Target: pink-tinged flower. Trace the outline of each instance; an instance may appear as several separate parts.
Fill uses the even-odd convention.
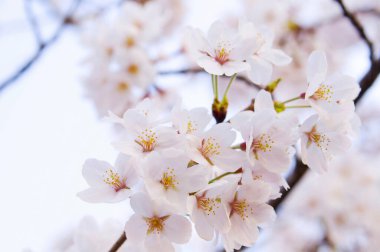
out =
[[[306,91],[305,98],[314,109],[323,117],[328,117],[332,113],[336,114],[342,111],[346,111],[351,109],[351,114],[354,110],[353,100],[356,98],[360,91],[359,85],[355,79],[346,75],[337,75],[327,79],[327,69],[328,67],[325,53],[321,51],[315,51],[309,56],[307,68],[307,75],[308,87]]]
[[[242,39],[238,32],[228,27],[220,21],[216,21],[211,26],[206,37],[199,29],[189,29],[188,37],[190,48],[190,52],[195,59],[198,65],[205,69],[206,72],[216,75],[225,75],[229,76],[249,69],[249,65],[245,61],[248,55],[252,53],[251,47],[252,41],[251,39]]]
[[[138,178],[131,161],[127,156],[120,154],[114,166],[104,161],[100,161],[95,159],[90,159],[85,162],[82,172],[84,177],[90,188],[78,193],[78,197],[87,202],[96,203],[102,202],[111,203],[119,202],[128,198],[132,193],[131,189],[137,182]]]
[[[231,225],[228,214],[227,209],[226,203],[223,197],[228,184],[228,181],[222,180],[211,184],[203,190],[199,191],[190,197],[191,220],[193,221],[196,230],[199,236],[203,239],[207,240],[211,240],[214,236],[215,231],[225,233],[229,231]]]
[[[240,168],[241,164],[241,152],[232,149],[231,146],[237,136],[228,123],[221,123],[213,126],[212,128],[198,136],[193,136],[188,140],[187,155],[194,161],[204,166],[209,167],[214,166],[214,165],[223,170],[232,172]]]
[[[154,152],[160,152],[170,148],[174,148],[181,143],[182,139],[172,127],[163,126],[160,124],[162,121],[155,110],[152,102],[148,99],[146,99],[134,109],[130,109],[124,113],[123,118],[120,118],[115,115],[111,114],[109,120],[123,125],[125,129],[125,136],[124,140],[114,143],[114,146],[123,153],[131,156],[138,161],[142,161],[141,158],[145,158]]]
[[[138,86],[146,89],[149,85],[153,84],[156,72],[154,67],[146,52],[141,49],[134,49],[120,48],[114,52],[115,61],[118,65],[116,71],[125,73],[132,82],[133,85]]]
[[[145,186],[150,195],[154,198],[162,199],[167,204],[172,206],[179,211],[186,213],[187,201],[190,193],[195,192],[205,187],[206,187],[208,181],[207,170],[199,165],[195,165],[188,168],[188,166],[190,159],[183,155],[172,157],[167,157],[164,155],[155,155],[149,158],[145,164],[147,168],[144,177]]]
[[[284,171],[289,167],[294,150],[293,146],[297,140],[296,135],[297,121],[292,117],[278,117],[273,107],[273,102],[266,91],[262,91],[257,96],[257,101],[261,101],[259,103],[255,102],[255,107],[260,104],[255,112],[249,111],[240,112],[233,118],[231,120],[232,126],[240,132],[246,144],[246,154],[248,159],[252,165],[258,163],[270,171],[279,173]],[[268,109],[262,104],[268,104]],[[268,99],[268,101],[262,101]]]
[[[226,252],[234,251],[234,249],[239,249],[243,246],[252,246],[257,239],[259,234],[259,230],[258,227],[273,222],[276,215],[274,209],[266,203],[270,198],[271,192],[271,187],[267,184],[260,181],[256,181],[248,184],[230,186],[230,190],[226,191],[226,198],[230,221],[231,221],[231,229],[226,233],[222,233],[222,238]]]
[[[243,184],[257,183],[260,182],[265,183],[271,187],[271,192],[270,199],[272,200],[281,197],[280,189],[283,187],[286,189],[290,188],[287,182],[282,174],[271,172],[266,169],[260,164],[256,164],[253,167],[247,160],[242,166],[243,171],[242,180]]]
[[[293,60],[281,50],[272,48],[274,39],[274,34],[268,29],[259,29],[251,22],[240,21],[239,26],[239,32],[243,38],[248,39],[253,42],[251,45],[251,52],[247,60],[250,66],[248,73],[248,77],[254,82],[261,85],[266,85],[270,80],[273,70],[273,65],[280,66],[287,65]]]
[[[172,120],[174,128],[177,129],[178,133],[184,135],[200,135],[205,129],[212,119],[211,115],[209,113],[206,108],[200,108],[202,107],[191,109],[192,110],[181,109],[180,106],[176,106],[172,112]]]
[[[307,164],[312,169],[318,172],[326,171],[329,163],[333,156],[343,153],[350,148],[351,142],[349,137],[345,131],[344,122],[332,125],[321,120],[317,115],[313,115],[304,122],[300,128],[301,140],[301,154],[303,163]]]
[[[125,229],[126,236],[128,237],[127,243],[134,244],[143,244],[147,251],[158,251],[173,252],[175,251],[172,243],[183,244],[188,242],[191,236],[192,227],[189,221],[186,217],[175,214],[169,211],[163,205],[158,205],[154,202],[145,193],[138,193],[131,197],[131,206],[135,213],[131,217],[126,224]]]

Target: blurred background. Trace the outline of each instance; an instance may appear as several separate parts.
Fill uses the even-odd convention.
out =
[[[351,23],[342,14],[335,0],[243,0],[239,1],[197,0],[114,1],[108,0],[2,0],[0,4],[0,186],[0,229],[1,251],[105,251],[119,235],[131,213],[127,202],[115,204],[90,204],[81,201],[75,194],[87,186],[80,173],[84,160],[93,157],[112,162],[117,154],[110,144],[115,136],[115,129],[103,119],[108,109],[119,115],[144,97],[153,97],[163,109],[171,107],[180,97],[187,108],[202,106],[209,108],[212,100],[209,76],[199,71],[187,51],[184,32],[188,25],[207,31],[211,23],[219,18],[235,26],[240,18],[247,19],[274,30],[276,38],[275,44],[293,58],[293,64],[275,70],[273,80],[280,76],[283,80],[275,94],[281,100],[305,89],[305,63],[310,52],[316,49],[325,50],[329,61],[329,70],[350,74],[360,81],[372,68],[371,86],[357,104],[357,109],[362,121],[361,133],[349,154],[333,163],[329,173],[321,175],[309,171],[294,188],[280,208],[278,220],[273,227],[266,230],[252,251],[380,251],[380,90],[377,68],[373,66],[377,59],[379,66],[380,24],[380,0],[345,0],[345,4],[360,22],[373,45],[375,60],[370,62],[368,47]],[[122,64],[108,54],[121,46],[131,47],[140,42],[144,55],[136,56],[136,65],[150,63],[146,74],[137,81],[119,73],[117,64]],[[232,89],[229,116],[248,105],[258,89],[242,78]],[[178,246],[180,251],[217,251],[217,243],[205,243],[194,237],[189,246]],[[134,2],[143,7],[154,1],[150,11],[133,12],[126,7],[126,2]],[[134,31],[128,28],[131,22],[138,28],[142,26],[147,33],[142,42],[134,36]],[[96,241],[106,245],[79,250],[74,243],[84,243]],[[158,22],[145,24],[142,16],[154,18]]]

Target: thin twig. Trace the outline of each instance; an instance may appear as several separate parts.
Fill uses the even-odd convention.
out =
[[[60,24],[52,36],[48,40],[40,42],[39,46],[34,55],[29,59],[13,74],[3,82],[0,86],[0,92],[4,91],[8,87],[13,83],[27,71],[40,57],[45,50],[57,40],[67,25],[72,23],[73,17],[75,12],[79,6],[79,5],[82,0],[74,0],[71,6],[67,12],[63,17]]]
[[[339,5],[342,10],[344,16],[349,20],[356,30],[361,38],[362,38],[367,45],[367,46],[369,50],[371,63],[375,61],[374,47],[373,44],[369,39],[363,27],[353,14],[349,11],[348,10],[343,2],[343,0],[335,0]]]
[[[359,83],[361,88],[361,90],[358,96],[355,100],[355,104],[359,104],[358,103],[362,98],[365,93],[369,90],[376,80],[380,73],[380,58],[373,62],[372,63],[369,69],[362,79],[361,79]]]
[[[118,251],[118,250],[123,244],[127,239],[125,232],[123,232],[116,242],[113,245],[109,251],[110,252],[114,252]]]
[[[43,46],[43,40],[38,22],[35,15],[33,11],[32,2],[32,0],[24,0],[24,6],[26,15],[30,25],[38,46],[39,48],[42,44]]]

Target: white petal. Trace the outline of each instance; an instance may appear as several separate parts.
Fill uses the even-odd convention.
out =
[[[256,95],[254,105],[255,111],[259,111],[263,109],[267,109],[272,110],[275,114],[274,105],[271,94],[268,92],[264,90],[262,90]]]
[[[273,68],[271,64],[265,60],[260,58],[256,56],[251,57],[253,58],[248,59],[248,63],[250,64],[251,68],[248,72],[248,76],[253,82],[263,86],[267,84],[270,80],[272,75]]]
[[[148,235],[145,241],[145,245],[148,251],[176,252],[173,246],[167,238],[161,235],[153,234],[149,235]]]
[[[84,201],[92,203],[96,203],[105,202],[110,203],[117,202],[123,200],[123,199],[120,199],[115,201],[114,198],[116,197],[116,193],[114,189],[108,186],[103,186],[105,187],[92,187],[83,191],[80,192],[76,195]],[[128,196],[124,198],[125,199],[129,196],[128,194]]]
[[[142,215],[146,217],[150,217],[154,215],[153,203],[147,194],[143,193],[139,192],[141,193],[137,193],[131,197],[131,199],[130,203],[133,210],[137,213]]]
[[[125,231],[128,241],[130,241],[133,243],[138,243],[144,241],[145,238],[147,234],[148,227],[147,223],[143,220],[144,217],[138,214],[133,214],[127,222],[125,226]]]
[[[188,242],[191,237],[191,233],[192,229],[191,225],[188,219],[182,216],[176,215],[171,215],[165,222],[164,234],[170,241],[181,244],[186,243]]]
[[[87,159],[83,166],[82,174],[85,179],[90,186],[99,186],[103,184],[105,184],[103,180],[104,179],[103,177],[106,171],[110,169],[113,169],[112,165],[111,165],[107,162],[94,159]]]
[[[309,86],[307,90],[306,95],[308,97],[314,94],[314,93],[318,88],[320,84],[325,81],[327,73],[327,61],[325,53],[321,51],[313,51],[309,57],[307,65],[307,79]]]
[[[283,66],[289,64],[292,60],[292,58],[285,54],[282,50],[276,49],[270,49],[260,53],[260,56],[264,58],[266,60],[277,66]]]
[[[192,213],[192,214],[191,218],[195,225],[195,228],[199,236],[203,239],[208,241],[212,240],[212,239],[214,235],[214,229],[209,223],[203,213],[197,209],[195,209]]]

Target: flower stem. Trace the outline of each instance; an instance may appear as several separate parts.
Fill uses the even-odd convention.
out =
[[[219,180],[224,177],[229,175],[242,173],[242,169],[240,168],[234,172],[227,172],[220,175],[209,181],[208,184],[211,184],[218,180]]]
[[[295,97],[291,99],[285,100],[287,101],[281,102],[284,104],[294,101],[301,99],[300,95],[299,97],[298,95],[297,97]]]
[[[286,109],[291,108],[311,108],[311,106],[307,105],[298,105],[300,106],[296,105],[298,106],[286,106]]]
[[[230,80],[227,87],[226,87],[223,97],[223,99],[227,99],[227,95],[230,88],[232,84],[236,78],[237,77],[237,73],[235,73],[235,74],[231,76]]]
[[[215,97],[217,100],[219,96],[218,95],[218,75],[214,75],[215,85]]]

